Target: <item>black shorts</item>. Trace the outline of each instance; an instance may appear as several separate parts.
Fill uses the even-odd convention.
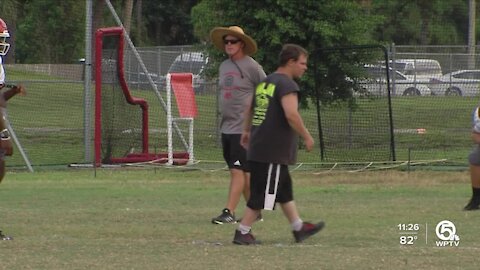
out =
[[[242,170],[249,173],[249,168],[248,163],[246,159],[246,150],[240,144],[241,134],[222,134],[222,140],[223,156],[225,161],[230,169],[237,169]]]
[[[250,161],[249,164],[251,170],[250,179],[250,198],[247,204],[248,207],[255,210],[265,209],[270,210],[274,210],[275,202],[282,203],[286,203],[293,200],[292,180],[289,172],[288,165],[275,164],[271,163],[263,163]]]

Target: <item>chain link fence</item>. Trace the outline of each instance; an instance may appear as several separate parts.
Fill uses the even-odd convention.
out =
[[[397,160],[413,159],[430,160],[446,159],[466,164],[466,157],[471,146],[470,137],[470,113],[478,102],[480,79],[480,55],[468,53],[467,47],[449,47],[441,46],[419,47],[391,46],[390,50],[392,63],[413,63],[413,75],[404,74],[412,85],[423,85],[428,89],[418,96],[403,96],[404,92],[396,91],[400,85],[398,80],[392,82],[393,104],[393,121],[397,145],[401,150],[397,152]],[[84,138],[84,131],[87,121],[93,121],[94,111],[87,112],[88,120],[84,116],[86,107],[92,108],[93,100],[85,100],[84,77],[84,65],[80,61],[78,64],[62,65],[23,65],[17,64],[5,65],[7,76],[7,83],[20,83],[26,85],[28,95],[10,100],[8,107],[9,118],[19,142],[34,168],[56,166],[64,166],[74,163],[92,163],[92,158],[84,154],[94,152],[85,150],[85,139],[93,143],[93,138]],[[218,92],[216,79],[205,76],[205,68],[212,62],[201,48],[192,46],[160,47],[138,48],[137,49],[149,73],[143,72],[137,60],[128,48],[125,53],[125,73],[132,95],[146,99],[149,105],[149,113],[152,117],[149,124],[150,148],[157,152],[165,152],[167,148],[165,110],[159,100],[153,93],[150,77],[163,98],[165,98],[165,77],[168,72],[192,72],[194,76],[195,91],[199,115],[195,121],[194,144],[195,158],[201,161],[215,162],[223,165],[218,127],[220,114]],[[429,78],[418,76],[419,68],[415,68],[422,59],[433,60],[439,64],[442,73]],[[315,138],[319,136],[317,112],[314,105],[309,107],[301,111]],[[300,151],[299,162],[303,163],[320,164],[324,161],[320,157],[321,150],[318,144],[316,150],[308,154]],[[25,160],[18,152],[7,160],[7,167],[25,168]],[[335,159],[336,162],[356,162],[347,153],[344,158]],[[461,71],[478,72],[461,78]],[[461,88],[460,92],[447,92],[447,89]],[[390,65],[396,71],[401,72],[399,65]],[[94,89],[88,89],[92,98]],[[368,133],[363,138],[368,141]],[[181,147],[181,143],[176,142],[177,147]],[[336,145],[331,145],[334,152]],[[364,157],[370,153],[366,150]],[[377,84],[385,86],[386,82],[382,83]],[[363,158],[358,161],[370,160]],[[406,136],[405,141],[400,138]]]

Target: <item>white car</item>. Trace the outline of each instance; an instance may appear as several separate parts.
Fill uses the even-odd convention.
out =
[[[199,93],[204,91],[206,86],[205,69],[207,65],[209,60],[208,56],[206,56],[201,52],[185,52],[175,57],[168,70],[168,73],[193,73],[193,87],[195,92]],[[159,84],[159,89],[165,89],[166,79],[166,75],[158,75],[149,73],[154,81],[158,86]],[[148,82],[145,75],[142,77],[144,82]]]
[[[437,60],[431,59],[395,59],[394,61],[390,61],[390,66],[394,69],[400,72],[405,75],[408,79],[415,80],[422,83],[428,83],[430,78],[437,78],[442,76],[442,70],[440,64]]]
[[[193,84],[195,92],[202,92],[205,87],[205,76],[204,71],[208,62],[208,57],[201,52],[186,52],[177,56],[174,61],[171,65],[168,71],[169,73],[180,72],[187,72],[193,74]]]
[[[475,96],[480,94],[480,70],[459,70],[446,74],[439,78],[434,78],[430,79],[430,88],[434,95],[467,96]]]
[[[412,79],[407,78],[406,76],[398,71],[393,72],[390,68],[389,78],[390,76],[391,95],[418,96],[431,95],[431,91],[426,83],[419,83]],[[386,68],[383,66],[365,66],[365,68],[369,77],[365,79],[363,79],[359,82],[360,86],[364,89],[370,94],[383,96],[387,95],[387,89]]]

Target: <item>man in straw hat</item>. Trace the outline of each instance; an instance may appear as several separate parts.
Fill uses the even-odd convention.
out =
[[[290,223],[295,241],[300,242],[317,233],[324,227],[324,222],[321,221],[315,224],[302,221],[299,215],[293,196],[292,180],[287,166],[296,163],[298,136],[302,137],[307,151],[312,151],[314,143],[313,138],[307,129],[298,111],[300,88],[294,80],[300,78],[307,69],[307,62],[308,52],[303,48],[294,44],[285,44],[279,56],[279,66],[275,72],[267,76],[265,80],[257,86],[252,103],[246,111],[244,126],[241,141],[242,146],[248,149],[247,156],[251,171],[251,195],[244,215],[234,235],[233,243],[241,245],[259,244],[251,232],[251,227],[256,218],[260,214],[262,209],[269,210],[275,210],[275,204],[279,203],[285,216]]]
[[[262,81],[266,76],[262,67],[250,56],[256,53],[257,49],[257,44],[252,38],[244,33],[243,29],[238,26],[231,26],[229,27],[217,27],[211,30],[210,35],[211,40],[214,46],[225,53],[229,57],[219,66],[219,83],[221,94],[221,126],[223,154],[225,160],[230,170],[230,184],[227,202],[225,207],[219,216],[212,219],[212,223],[217,224],[236,223],[235,210],[240,200],[242,192],[246,201],[250,198],[250,179],[249,170],[246,158],[246,151],[240,144],[240,140],[242,129],[244,109],[249,106],[256,85]]]

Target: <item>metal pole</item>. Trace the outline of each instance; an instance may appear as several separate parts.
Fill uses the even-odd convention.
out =
[[[22,156],[29,171],[33,173],[34,171],[29,159],[28,158],[28,157],[24,151],[9,121],[6,113],[4,113],[4,115],[7,119],[7,128],[10,134],[10,135],[14,142],[17,146]]]
[[[468,69],[475,69],[475,41],[476,43],[475,36],[475,31],[476,9],[476,0],[469,0],[469,18],[468,39],[468,55],[469,53],[468,62]]]
[[[85,51],[84,74],[84,144],[85,148],[84,150],[85,156],[84,158],[86,163],[92,162],[91,143],[91,104],[91,93],[92,59],[92,31],[93,5],[92,0],[86,0],[86,12],[85,43]]]

